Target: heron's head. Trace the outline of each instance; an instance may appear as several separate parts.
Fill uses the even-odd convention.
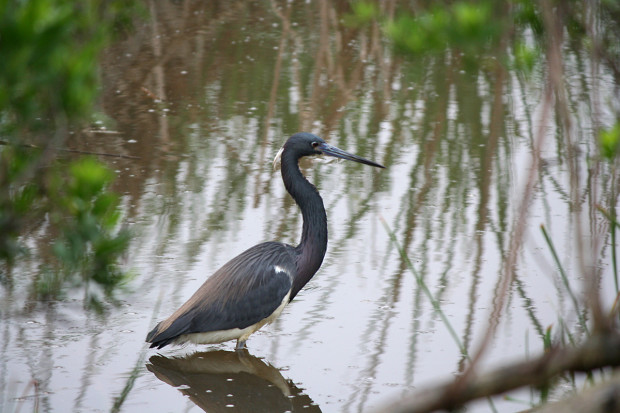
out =
[[[376,167],[383,168],[385,167],[377,163],[342,150],[334,146],[328,144],[321,138],[313,134],[305,132],[300,132],[290,137],[279,151],[274,160],[274,168],[281,159],[283,153],[289,154],[296,159],[306,156],[319,155],[325,155],[361,163]]]

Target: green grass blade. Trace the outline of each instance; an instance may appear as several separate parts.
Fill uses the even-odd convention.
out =
[[[581,326],[584,331],[588,334],[588,328],[585,320],[580,310],[579,306],[578,301],[569,283],[568,278],[564,269],[560,261],[553,243],[546,230],[544,225],[541,225],[540,227],[546,242],[550,250],[559,272],[566,289],[570,297],[574,307]]]
[[[432,305],[434,310],[440,317],[457,345],[463,356],[467,358],[467,360],[471,361],[466,349],[459,338],[444,312],[441,309],[439,301],[435,299],[435,298],[419,273],[416,271],[408,257],[396,238],[395,234],[390,228],[386,221],[382,218],[380,218],[391,240],[396,247],[401,257],[404,261],[410,271],[414,276],[418,285],[420,286]]]

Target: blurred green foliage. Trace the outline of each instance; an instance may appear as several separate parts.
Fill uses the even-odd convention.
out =
[[[406,13],[399,13],[395,19],[385,23],[385,30],[396,46],[401,51],[415,55],[444,52],[448,46],[456,47],[468,56],[476,55],[492,47],[498,40],[502,27],[501,21],[493,17],[492,2],[479,2],[475,3],[463,2],[455,2],[448,7],[441,2],[413,15]]]
[[[542,55],[540,48],[534,47],[530,47],[524,42],[516,42],[514,49],[514,60],[513,60],[515,68],[519,70],[526,75],[531,74]]]
[[[371,22],[379,15],[380,11],[378,5],[373,2],[360,1],[351,3],[352,13],[345,16],[345,20],[344,23],[349,26],[355,27],[365,25]]]
[[[92,159],[79,159],[71,162],[57,159],[57,150],[64,142],[70,130],[79,128],[94,112],[98,89],[98,55],[113,36],[121,30],[140,9],[134,4],[114,0],[102,1],[37,0],[21,1],[0,0],[0,90],[0,138],[3,144],[0,148],[0,257],[6,264],[0,268],[0,279],[7,287],[11,285],[10,265],[29,251],[19,242],[28,236],[28,231],[44,222],[56,239],[48,245],[49,251],[36,251],[43,269],[34,282],[36,296],[59,296],[66,285],[85,286],[88,291],[93,281],[110,297],[113,287],[121,283],[123,276],[116,264],[128,244],[129,237],[127,231],[119,231],[118,196],[108,190],[114,174],[101,163]],[[95,303],[90,293],[88,303]]]
[[[0,67],[0,83],[9,87],[0,88],[0,110],[2,114],[0,126],[3,137],[22,138],[9,132],[17,128],[31,130],[39,128],[46,128],[61,115],[71,119],[85,118],[92,112],[93,104],[97,91],[97,76],[98,54],[112,35],[114,28],[127,22],[135,7],[121,7],[121,2],[92,0],[77,2],[66,0],[42,0],[16,1],[0,0],[0,51],[3,63]],[[36,118],[43,118],[49,122],[37,122]]]
[[[117,262],[119,256],[125,251],[130,239],[128,231],[124,229],[118,230],[120,218],[118,195],[107,190],[115,175],[106,167],[93,159],[85,158],[71,163],[52,176],[50,184],[50,201],[56,206],[50,220],[61,232],[52,245],[53,254],[61,265],[57,268],[45,271],[37,284],[37,293],[46,296],[56,296],[63,291],[57,287],[68,283],[75,286],[86,285],[86,299],[89,304],[99,305],[100,301],[99,289],[93,289],[89,282],[94,281],[107,298],[111,297],[114,289],[125,280],[125,275],[118,269]]]
[[[612,128],[601,131],[599,136],[601,151],[602,156],[608,160],[612,160],[617,157],[620,151],[620,122],[617,122]]]

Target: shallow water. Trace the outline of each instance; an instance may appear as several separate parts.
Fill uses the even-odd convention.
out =
[[[102,64],[101,120],[90,139],[69,142],[77,149],[136,156],[140,159],[105,159],[119,174],[114,189],[122,194],[125,221],[136,234],[125,266],[135,275],[125,290],[118,293],[121,303],[102,316],[83,311],[80,291],[60,302],[30,303],[27,282],[17,282],[12,291],[0,290],[0,411],[90,412],[110,411],[125,391],[119,411],[135,412],[218,411],[286,411],[368,412],[411,391],[457,375],[467,365],[456,341],[473,353],[490,325],[490,315],[532,161],[532,148],[542,105],[542,78],[527,82],[511,71],[464,71],[450,55],[411,61],[395,55],[376,27],[353,29],[339,23],[349,3],[291,2],[282,6],[266,2],[151,2],[149,20],[137,24],[136,30],[105,52]],[[176,309],[221,265],[250,246],[272,239],[297,244],[302,220],[271,161],[287,137],[300,130],[316,133],[334,145],[386,165],[385,171],[344,162],[304,161],[301,168],[323,195],[329,221],[329,247],[322,268],[276,322],[248,339],[249,354],[233,353],[234,343],[146,351],[144,338],[153,325]],[[577,63],[565,73],[575,100],[573,106],[583,192],[579,199],[585,222],[577,223],[571,204],[567,155],[556,125],[550,121],[522,248],[498,329],[482,364],[488,368],[541,353],[544,329],[563,322],[579,337],[575,312],[539,226],[543,224],[549,231],[574,291],[582,292],[582,275],[574,244],[576,227],[585,226],[584,240],[596,253],[590,263],[599,271],[604,302],[608,307],[616,293],[611,267],[607,221],[593,209],[597,202],[609,206],[611,171],[586,169],[586,160],[596,154],[587,104],[595,87],[603,102],[612,89],[608,74],[582,70]],[[516,411],[540,400],[538,392],[523,391],[513,394],[518,401],[494,400],[497,411]],[[416,277],[422,279],[448,319],[449,327],[436,312]],[[34,274],[38,265],[35,259],[18,264],[13,273]],[[471,411],[491,411],[487,401],[475,404]],[[403,247],[412,265],[402,258],[398,250]],[[601,122],[610,123],[603,112]]]

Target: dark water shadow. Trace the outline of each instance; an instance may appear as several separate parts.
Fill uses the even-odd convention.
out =
[[[152,356],[146,366],[158,379],[176,388],[200,408],[209,413],[224,411],[257,412],[297,411],[312,412],[321,412],[320,408],[291,381],[284,378],[278,369],[251,355],[246,351],[237,352],[223,351],[199,352],[183,357],[167,357],[160,355]]]

